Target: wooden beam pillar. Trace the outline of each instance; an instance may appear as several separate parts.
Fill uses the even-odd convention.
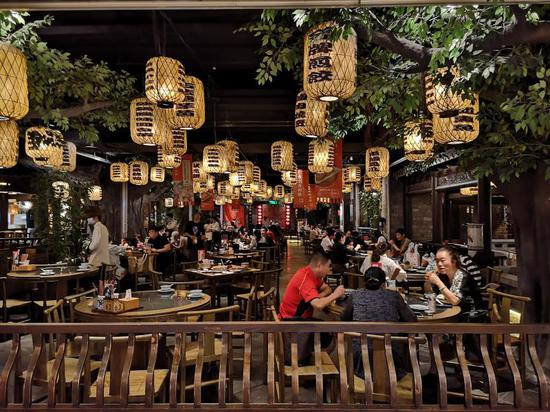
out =
[[[0,230],[7,230],[8,228],[8,195],[6,194],[0,194]]]
[[[483,251],[479,255],[480,263],[491,264],[491,258],[492,254],[491,250],[492,234],[491,192],[491,184],[489,179],[485,177],[478,179],[478,187],[477,206],[478,210],[477,217],[477,223],[483,224]]]

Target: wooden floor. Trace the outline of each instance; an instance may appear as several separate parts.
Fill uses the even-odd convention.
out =
[[[288,246],[287,257],[282,259],[282,270],[280,282],[280,295],[282,296],[287,285],[291,278],[298,269],[305,266],[309,263],[309,256],[305,255],[304,251],[304,247],[295,240],[288,240]]]

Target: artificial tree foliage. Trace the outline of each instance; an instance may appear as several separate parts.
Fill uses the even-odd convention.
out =
[[[360,194],[360,220],[361,226],[364,226],[378,229],[380,221],[381,207],[381,198],[380,193],[376,192],[363,192],[363,190]]]

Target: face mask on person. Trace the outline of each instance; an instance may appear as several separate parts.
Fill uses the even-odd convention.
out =
[[[87,223],[90,225],[94,225],[96,223],[96,219],[92,217],[91,217],[87,219]]]

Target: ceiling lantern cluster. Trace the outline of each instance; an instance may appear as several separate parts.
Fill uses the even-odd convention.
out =
[[[121,183],[128,182],[129,178],[129,167],[127,163],[121,162],[115,162],[110,165],[110,177],[111,181]]]
[[[0,124],[0,168],[10,168],[15,166],[18,160],[19,142],[18,128],[16,122],[12,121],[2,121]]]
[[[156,103],[159,108],[171,108],[177,103],[183,103],[186,97],[185,92],[185,70],[183,64],[175,59],[161,56],[151,58],[147,61],[145,71],[145,93],[149,101]]]
[[[59,168],[63,162],[63,150],[64,140],[63,135],[59,131],[44,127],[31,127],[26,130],[25,137],[25,150],[27,155],[32,158],[36,164],[43,166],[54,168],[54,167]]]
[[[404,132],[404,150],[405,158],[410,161],[424,161],[430,158],[433,154],[434,140],[433,125],[431,120],[427,119],[420,119],[417,121],[412,121],[405,123]]]
[[[295,107],[295,130],[298,135],[311,138],[317,138],[327,136],[329,122],[328,103],[308,97],[304,91],[301,91],[297,97]]]
[[[275,141],[271,146],[271,166],[273,170],[281,172],[289,170],[292,170],[294,162],[293,161],[294,154],[293,153],[293,146],[289,141]]]
[[[329,173],[333,170],[334,164],[334,144],[331,140],[325,139],[316,139],[309,142],[308,161],[308,168],[311,173]]]
[[[366,169],[365,176],[371,178],[382,178],[388,176],[389,172],[389,152],[387,148],[383,147],[371,147],[366,150],[365,163]]]

